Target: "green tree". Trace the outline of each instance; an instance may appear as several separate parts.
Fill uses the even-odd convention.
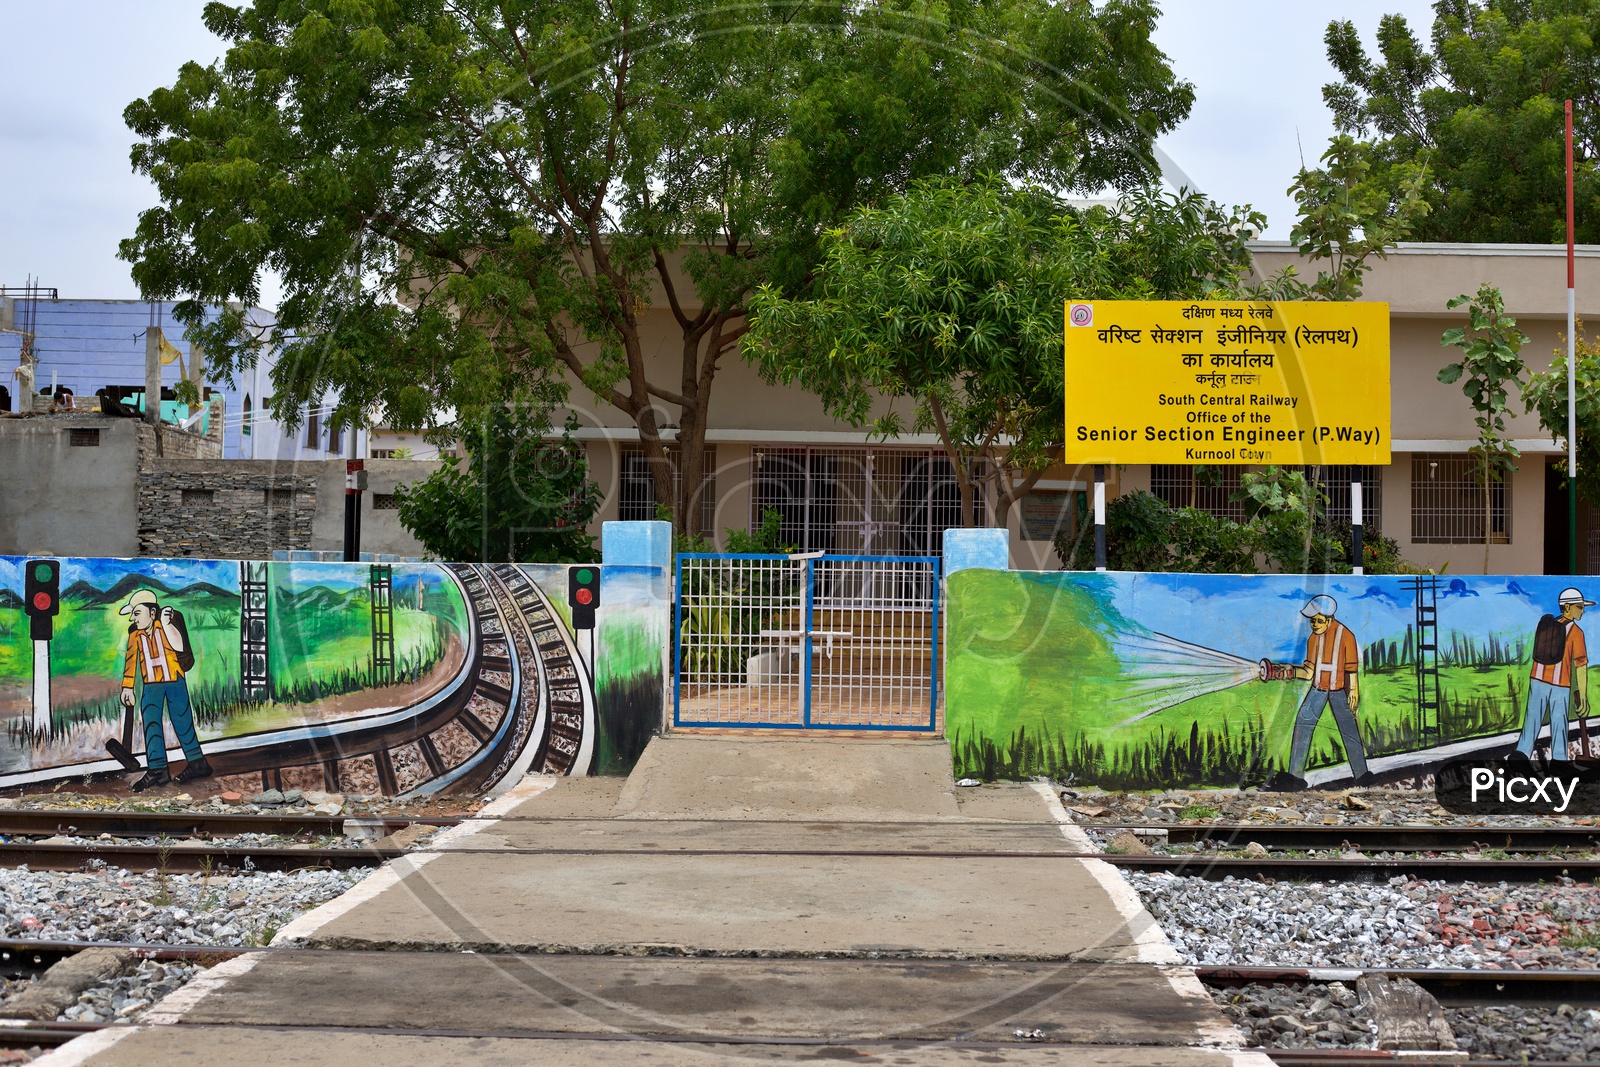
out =
[[[890,438],[906,430],[937,433],[959,483],[963,525],[973,521],[974,471],[985,471],[997,524],[1059,454],[1063,431],[1063,298],[1191,298],[1238,285],[1250,263],[1243,235],[1260,217],[1225,211],[1191,193],[1169,198],[1142,191],[1130,195],[1116,212],[1097,207],[1080,213],[1035,189],[1015,190],[996,177],[970,182],[927,179],[879,207],[862,207],[823,237],[823,260],[809,296],[795,299],[769,286],[759,291],[743,349],[770,381],[800,385],[817,395],[831,414]]]
[[[1453,310],[1464,305],[1468,308],[1468,327],[1453,327],[1442,334],[1441,346],[1457,348],[1460,358],[1439,370],[1437,380],[1448,385],[1459,381],[1473,409],[1479,437],[1472,453],[1476,461],[1476,474],[1483,485],[1485,569],[1488,573],[1493,530],[1491,501],[1493,483],[1516,469],[1514,461],[1520,454],[1505,433],[1505,419],[1509,411],[1508,384],[1521,387],[1525,366],[1519,351],[1530,339],[1517,327],[1515,318],[1505,314],[1502,294],[1496,287],[1484,282],[1475,296],[1461,295],[1448,301],[1447,307]]]
[[[1371,165],[1354,139],[1342,134],[1332,138],[1318,168],[1301,167],[1288,191],[1295,199],[1298,218],[1291,232],[1291,242],[1313,263],[1328,263],[1311,282],[1302,282],[1294,265],[1287,266],[1248,295],[1269,300],[1359,300],[1374,260],[1386,259],[1390,249],[1409,238],[1430,209],[1423,195],[1428,185],[1427,167],[1411,163],[1395,167],[1393,191],[1377,184],[1370,178]]]
[[[1580,320],[1574,346],[1576,392],[1575,401],[1577,424],[1578,492],[1592,505],[1600,505],[1600,344],[1583,334]],[[1564,349],[1557,349],[1547,370],[1531,374],[1523,392],[1525,410],[1536,413],[1542,426],[1558,441],[1565,441],[1568,433],[1566,356]],[[1559,465],[1565,470],[1566,464],[1564,456]]]
[[[583,447],[569,435],[575,424],[569,423],[559,441],[546,440],[551,428],[541,409],[527,405],[504,404],[480,408],[478,421],[459,437],[468,455],[465,463],[453,455],[444,459],[442,466],[420,482],[397,489],[400,522],[438,559],[456,562],[592,562],[595,557],[592,538],[584,532],[600,505],[599,489],[590,481]]]
[[[1547,243],[1565,241],[1563,126],[1563,100],[1574,99],[1577,240],[1600,241],[1599,183],[1594,164],[1600,141],[1600,0],[1438,0],[1428,42],[1419,38],[1402,15],[1384,15],[1377,29],[1378,57],[1369,55],[1352,21],[1332,21],[1325,32],[1327,55],[1341,78],[1322,90],[1338,129],[1359,139],[1376,185],[1397,191],[1419,161],[1427,160],[1435,175],[1427,195],[1433,212],[1416,226],[1415,240]]]
[[[1193,97],[1149,39],[1158,13],[1152,0],[1060,4],[1031,0],[949,5],[923,0],[726,5],[668,0],[537,2],[533,0],[258,0],[249,6],[208,5],[205,24],[231,44],[221,63],[183,66],[175,83],[131,104],[124,117],[140,139],[132,158],[162,197],[120,249],[146,297],[186,297],[176,312],[224,375],[250,363],[264,344],[279,347],[272,411],[292,423],[301,405],[339,389],[342,422],[374,416],[399,429],[425,428],[512,399],[552,406],[565,400],[569,381],[634,419],[660,501],[670,501],[682,533],[699,533],[702,457],[718,362],[739,346],[749,295],[764,279],[803,288],[814,264],[817,234],[844,213],[924,175],[998,173],[1064,188],[1126,187],[1153,177],[1152,139],[1185,117]],[[252,331],[238,310],[201,329],[201,304],[258,303],[265,272],[285,286],[276,322]],[[665,305],[679,331],[672,352],[655,353],[640,328],[650,305]],[[677,495],[663,432],[677,442],[683,475]]]

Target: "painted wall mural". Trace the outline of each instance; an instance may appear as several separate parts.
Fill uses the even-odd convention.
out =
[[[666,618],[666,577],[647,568],[590,568],[604,577],[596,630],[574,629],[567,604],[569,567],[562,565],[367,564],[139,559],[0,559],[0,789],[85,779],[113,788],[294,788],[393,795],[474,794],[511,784],[528,771],[557,774],[626,773],[661,719]]]
[[[958,776],[1013,779],[1045,774],[1118,788],[1249,787],[1289,790],[1418,778],[1452,759],[1547,751],[1553,731],[1563,757],[1600,749],[1600,717],[1589,718],[1586,612],[1600,596],[1600,579],[1562,577],[1218,575],[968,570],[949,577],[946,726]]]

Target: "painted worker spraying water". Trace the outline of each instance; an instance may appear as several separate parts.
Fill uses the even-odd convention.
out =
[[[1359,674],[1361,661],[1359,647],[1352,631],[1336,619],[1337,602],[1329,595],[1316,595],[1299,612],[1309,620],[1311,633],[1307,641],[1305,660],[1300,664],[1274,664],[1263,658],[1259,665],[1259,678],[1263,681],[1295,679],[1312,683],[1296,714],[1289,769],[1275,777],[1267,788],[1283,791],[1300,791],[1308,786],[1303,774],[1315,730],[1325,710],[1331,710],[1347,754],[1352,775],[1360,786],[1371,782],[1355,714],[1360,702]]]

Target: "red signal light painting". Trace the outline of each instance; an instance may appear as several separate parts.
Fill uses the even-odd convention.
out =
[[[580,604],[586,606],[592,604],[594,598],[593,593],[589,588],[579,588],[574,595],[574,599]]]
[[[42,611],[47,610],[51,605],[54,599],[46,592],[41,591],[35,594],[33,598],[33,606],[38,610]]]

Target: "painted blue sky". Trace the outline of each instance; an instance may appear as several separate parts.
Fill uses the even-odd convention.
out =
[[[76,558],[67,557],[62,560],[62,589],[68,588],[79,581],[86,581],[100,589],[110,588],[129,573],[152,577],[168,587],[178,589],[200,582],[205,582],[238,593],[238,563],[231,561],[195,560]],[[23,567],[29,557],[0,556],[0,585],[21,595],[24,585]]]
[[[1352,630],[1363,647],[1378,640],[1400,638],[1414,618],[1414,601],[1407,577],[1378,577],[1279,575],[1226,576],[1124,573],[1109,575],[1117,588],[1116,605],[1127,618],[1153,631],[1248,659],[1297,657],[1303,653],[1310,627],[1299,612],[1312,595],[1328,594],[1338,602],[1337,618]],[[1453,631],[1480,637],[1496,634],[1515,639],[1529,639],[1542,613],[1555,613],[1558,594],[1575,580],[1564,576],[1446,576],[1441,576],[1438,604],[1441,631],[1446,637]],[[1577,584],[1592,600],[1600,589],[1600,579],[1593,580],[1589,589],[1580,577]],[[1592,616],[1585,626],[1600,625],[1600,616]]]

